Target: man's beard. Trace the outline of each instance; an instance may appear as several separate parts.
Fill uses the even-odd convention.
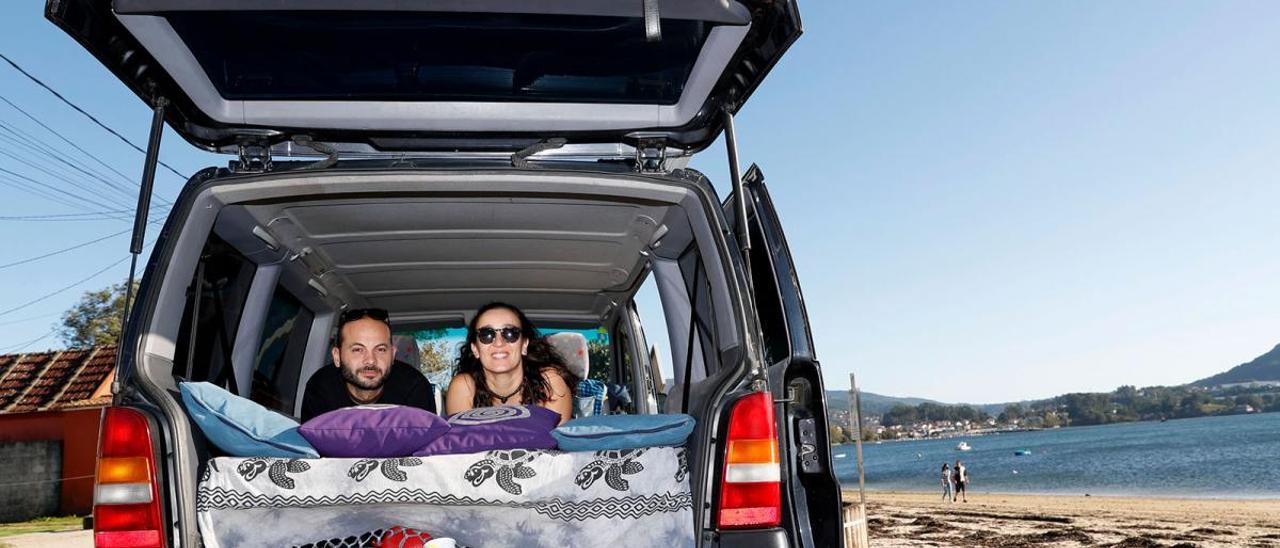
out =
[[[364,370],[370,370],[381,373],[379,369],[375,367],[362,367],[355,369],[348,368],[347,366],[340,367],[343,378],[347,383],[363,390],[376,390],[382,387],[388,377],[385,373],[374,379],[362,379],[358,374]]]

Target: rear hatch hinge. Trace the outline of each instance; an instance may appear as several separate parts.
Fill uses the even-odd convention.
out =
[[[666,173],[667,148],[665,139],[639,139],[635,145],[635,171],[642,173]]]
[[[269,144],[259,143],[241,143],[238,148],[239,160],[230,162],[229,169],[235,173],[262,173],[272,170],[272,163],[271,148]]]

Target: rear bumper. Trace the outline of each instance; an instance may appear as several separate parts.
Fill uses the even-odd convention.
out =
[[[721,531],[716,540],[706,545],[711,547],[754,548],[788,548],[790,544],[786,531],[780,528],[745,531]]]

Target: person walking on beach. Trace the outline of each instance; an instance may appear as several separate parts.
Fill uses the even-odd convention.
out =
[[[953,474],[954,475],[955,491],[952,498],[953,503],[956,497],[961,497],[962,501],[967,503],[967,493],[966,489],[968,481],[967,468],[957,459]]]
[[[943,486],[943,500],[949,500],[954,503],[953,482],[953,477],[948,463],[944,462],[941,469],[941,478]]]

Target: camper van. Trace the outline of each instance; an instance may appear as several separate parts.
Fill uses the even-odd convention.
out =
[[[733,119],[802,30],[795,0],[422,1],[384,0],[47,0],[46,17],[84,47],[155,113],[135,232],[134,254],[141,252],[158,147],[165,126],[197,148],[229,155],[226,167],[208,167],[189,178],[156,236],[122,340],[112,405],[103,416],[100,456],[121,466],[99,475],[94,524],[99,547],[208,547],[215,521],[201,519],[201,483],[223,452],[197,429],[180,395],[181,382],[208,382],[286,416],[298,418],[305,381],[329,362],[335,321],[344,309],[385,308],[397,334],[458,329],[486,302],[517,304],[541,329],[598,333],[593,376],[626,389],[631,402],[610,412],[635,414],[686,413],[697,423],[681,454],[688,471],[683,546],[840,547],[842,502],[830,455],[824,390],[797,275],[760,167],[739,170]],[[730,172],[716,175],[731,191],[719,197],[706,175],[688,167],[689,160],[724,135]],[[662,313],[644,318],[636,297],[647,287],[657,295]],[[645,330],[664,330],[669,352],[654,355]],[[568,545],[599,545],[593,538],[561,539]],[[258,545],[250,530],[241,545]],[[630,545],[654,546],[640,535]]]

